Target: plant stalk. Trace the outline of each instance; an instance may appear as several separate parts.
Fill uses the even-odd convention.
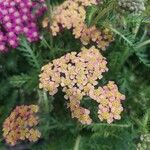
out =
[[[79,147],[81,139],[81,135],[77,135],[79,136],[76,138],[75,144],[73,150],[79,150]]]
[[[148,44],[150,44],[150,39],[148,40],[147,40],[139,44],[136,48],[137,50],[142,47]]]

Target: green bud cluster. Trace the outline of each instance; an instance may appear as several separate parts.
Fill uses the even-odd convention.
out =
[[[123,12],[127,12],[135,14],[141,14],[145,9],[144,1],[142,0],[119,0],[118,3],[121,8],[121,9]]]
[[[142,134],[140,138],[141,142],[139,144],[138,142],[137,149],[138,150],[150,150],[150,134],[143,134],[143,136]]]

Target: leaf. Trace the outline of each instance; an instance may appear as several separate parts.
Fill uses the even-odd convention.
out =
[[[40,67],[41,65],[38,58],[39,56],[39,54],[35,52],[35,49],[32,49],[28,43],[25,38],[21,38],[21,45],[18,49],[21,51],[23,56],[26,57],[27,60],[30,65],[38,70],[40,70]]]
[[[98,7],[96,6],[92,6],[94,7],[88,7],[87,9],[86,18],[86,22],[89,27],[92,23],[92,21],[98,10]]]
[[[10,84],[14,87],[20,88],[21,87],[27,82],[31,79],[30,76],[29,76],[26,74],[22,74],[20,75],[15,75],[9,78],[9,80]]]
[[[142,51],[138,52],[136,54],[141,62],[145,65],[145,66],[150,67],[150,57],[146,52]]]
[[[134,47],[133,40],[131,35],[126,36],[126,35],[123,34],[125,33],[122,33],[118,30],[112,27],[110,28],[112,32],[113,32],[119,36],[121,37],[119,38],[122,38],[129,46]]]

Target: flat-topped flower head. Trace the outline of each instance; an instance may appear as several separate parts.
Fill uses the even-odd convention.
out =
[[[97,45],[97,47],[103,50],[105,50],[109,43],[113,41],[113,37],[111,33],[110,32],[106,32],[105,33],[106,29],[97,29],[96,26],[88,27],[85,22],[86,16],[86,7],[92,5],[92,4],[96,5],[100,3],[101,3],[101,1],[93,0],[73,0],[75,1],[69,0],[67,0],[59,6],[55,8],[52,14],[52,22],[50,26],[50,30],[51,30],[53,36],[55,36],[65,28],[69,30],[70,29],[71,29],[73,34],[76,37],[74,38],[79,38],[83,45],[87,45],[93,42]],[[48,25],[48,18],[45,18],[44,22],[43,20],[43,27],[47,27]]]
[[[38,27],[36,23],[39,16],[41,16],[43,13],[47,8],[45,4],[44,0],[39,0],[35,1],[29,0],[0,0],[0,52],[3,52],[8,50],[11,48],[16,48],[19,44],[19,37],[20,35],[24,35],[30,43],[39,39]]]
[[[42,72],[39,76],[40,78],[40,82],[39,87],[49,92],[50,95],[55,95],[58,91],[59,86],[62,86],[62,91],[66,94],[64,96],[68,103],[68,107],[70,108],[71,112],[73,118],[77,118],[82,124],[91,124],[92,120],[89,115],[91,111],[87,109],[80,106],[81,101],[83,97],[88,96],[97,101],[101,106],[111,107],[112,119],[119,119],[123,108],[121,107],[120,99],[124,99],[123,95],[119,93],[116,85],[112,82],[102,88],[95,89],[98,84],[98,79],[101,79],[103,73],[108,71],[107,64],[106,58],[101,55],[97,49],[94,46],[89,49],[83,47],[80,53],[72,52],[65,55],[58,59],[56,59],[46,65],[42,67]],[[103,117],[99,116],[100,120],[110,120],[110,115],[109,111],[106,113],[101,113],[101,108],[98,113]]]
[[[83,90],[85,89],[88,84],[94,85],[92,86],[97,85],[96,79],[101,78],[102,78],[102,73],[108,71],[108,69],[106,66],[107,63],[106,60],[99,52],[95,47],[91,47],[90,49],[82,48],[80,53],[73,52],[69,53],[62,57],[58,59],[53,60],[53,62],[48,64],[43,67],[42,66],[42,71],[43,71],[40,76],[40,87],[43,88],[51,93],[53,93],[57,92],[59,84],[63,87],[69,88],[76,87],[77,89],[81,89],[82,92],[87,92]]]
[[[35,142],[40,138],[41,134],[39,131],[40,130],[34,129],[38,124],[39,122],[38,116],[35,114],[38,112],[39,108],[37,105],[31,105],[27,106],[25,105],[21,105],[23,106],[18,106],[13,110],[8,118],[4,121],[3,126],[3,136],[7,143],[13,146],[17,144],[19,142],[24,140],[28,140],[31,142]]]
[[[120,7],[123,12],[127,12],[131,13],[135,15],[138,15],[142,13],[145,9],[145,7],[144,0],[131,0],[133,1],[129,0],[118,0],[118,3]]]
[[[137,148],[137,150],[149,150],[150,148],[150,134],[148,133],[144,133],[146,134],[142,134],[140,137],[140,143],[138,143]]]

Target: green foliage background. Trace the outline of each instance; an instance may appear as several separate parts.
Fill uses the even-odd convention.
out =
[[[74,50],[79,51],[82,46],[79,40],[75,40],[70,31],[66,31],[54,39],[50,33],[41,27],[40,32],[42,36],[41,40],[35,43],[29,44],[24,37],[20,37],[21,41],[20,47],[5,54],[0,54],[0,150],[4,150],[8,148],[6,145],[2,136],[2,124],[5,119],[15,107],[16,105],[29,104],[38,104],[40,107],[40,121],[39,128],[42,134],[42,138],[37,143],[28,145],[31,150],[136,150],[137,145],[140,141],[140,135],[147,133],[150,133],[150,35],[147,34],[150,30],[150,1],[145,1],[147,8],[143,14],[139,16],[128,15],[121,14],[118,8],[115,0],[104,0],[104,4],[101,6],[92,6],[87,8],[87,16],[86,21],[89,26],[94,24],[100,27],[107,27],[115,34],[115,40],[103,54],[107,58],[109,70],[109,72],[105,74],[103,79],[99,84],[104,84],[109,80],[113,80],[118,84],[120,91],[126,95],[126,101],[123,103],[124,107],[124,112],[121,120],[109,125],[109,124],[99,122],[93,111],[94,123],[88,126],[81,125],[75,120],[71,118],[69,110],[67,109],[65,100],[61,91],[54,97],[52,97],[38,88],[39,80],[38,76],[40,72],[40,68],[46,63],[67,53]],[[95,104],[89,99],[87,99],[86,104],[91,110],[95,109]],[[61,0],[46,1],[51,7],[62,2]]]

